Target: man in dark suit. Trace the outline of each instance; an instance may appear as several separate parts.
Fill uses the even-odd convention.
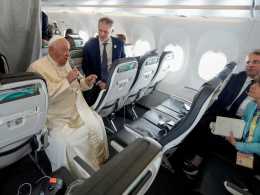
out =
[[[221,151],[223,155],[229,156],[232,145],[224,141],[224,139],[220,136],[216,136],[212,134],[209,128],[209,124],[216,121],[216,117],[220,116],[232,118],[237,118],[241,119],[248,103],[254,99],[246,95],[252,85],[254,84],[254,79],[260,72],[260,50],[256,50],[249,54],[246,67],[244,71],[237,74],[232,75],[230,79],[225,87],[219,95],[217,100],[210,106],[204,115],[188,137],[187,140],[192,143],[191,146],[196,148],[196,153],[195,157],[191,160],[186,159],[184,163],[185,164],[184,171],[189,176],[196,174],[198,170],[198,167],[201,163],[206,153],[210,150],[217,151]]]
[[[86,76],[93,74],[97,75],[96,83],[91,90],[83,94],[85,99],[89,106],[92,106],[95,102],[99,94],[99,92],[105,88],[107,76],[110,68],[113,62],[114,61],[120,58],[126,58],[124,47],[124,43],[122,40],[112,37],[111,35],[114,31],[114,24],[113,20],[107,17],[99,19],[98,25],[99,31],[98,30],[99,37],[88,41],[85,45],[83,51],[83,56],[82,69]]]

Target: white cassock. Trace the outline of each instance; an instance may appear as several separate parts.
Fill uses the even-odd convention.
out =
[[[77,79],[69,85],[66,77],[72,69],[67,61],[66,66],[60,66],[48,55],[38,60],[31,64],[27,71],[40,73],[46,80],[48,89],[49,99],[49,107],[46,122],[46,126],[48,129],[49,135],[48,139],[49,145],[46,150],[47,155],[51,163],[53,172],[62,166],[66,167],[79,179],[85,179],[88,177],[80,170],[79,170],[73,162],[73,157],[78,156],[90,165],[94,170],[98,170],[103,164],[104,160],[108,158],[108,152],[107,139],[104,125],[101,117],[87,105],[81,92],[88,90],[92,87],[85,83],[85,79],[81,74],[79,77],[80,81],[80,85]]]

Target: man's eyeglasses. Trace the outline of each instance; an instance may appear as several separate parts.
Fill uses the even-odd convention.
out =
[[[260,63],[260,61],[256,60],[253,60],[252,63],[254,65],[259,65]],[[246,61],[246,63],[248,66],[251,62],[252,61]]]

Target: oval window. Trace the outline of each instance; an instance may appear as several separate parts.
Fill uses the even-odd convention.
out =
[[[84,41],[84,45],[85,43],[86,42],[87,42],[89,38],[88,34],[84,31],[82,30],[79,31],[79,35]]]
[[[227,63],[227,59],[226,55],[218,51],[206,51],[202,56],[200,60],[198,72],[200,77],[204,79],[205,80],[209,80],[214,77],[224,68]]]
[[[183,58],[184,54],[183,50],[180,46],[172,44],[165,46],[164,52],[165,51],[172,51],[174,55],[174,57],[172,61],[172,63],[169,70],[175,72],[181,69],[181,68],[183,64]]]
[[[147,52],[147,51],[151,50],[151,48],[149,42],[143,39],[139,39],[135,44],[135,56],[141,56]]]

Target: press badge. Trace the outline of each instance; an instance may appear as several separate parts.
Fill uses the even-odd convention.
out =
[[[253,153],[248,153],[240,151],[237,152],[237,157],[236,164],[252,169],[253,169],[254,156]]]

